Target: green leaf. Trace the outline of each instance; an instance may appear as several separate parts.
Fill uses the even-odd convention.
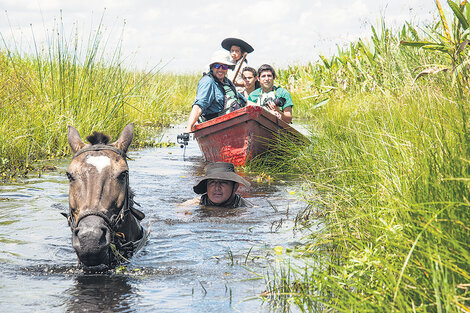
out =
[[[452,54],[452,49],[449,48],[444,45],[440,44],[429,44],[431,45],[426,45],[421,48],[423,49],[430,50],[434,50],[444,52],[450,54]]]
[[[327,59],[323,55],[319,55],[320,59],[322,60],[324,64],[327,69],[330,69],[331,66]]]
[[[470,28],[468,28],[462,33],[461,37],[462,35],[462,39],[465,39],[470,33]]]
[[[408,46],[418,48],[420,48],[424,46],[431,45],[435,44],[436,43],[425,41],[402,41],[404,40],[400,41],[400,45]]]
[[[407,26],[408,26],[408,30],[411,34],[413,38],[417,41],[419,41],[419,37],[417,32],[415,28],[408,22],[406,22]]]
[[[328,103],[330,99],[328,98],[327,98],[323,100],[318,102],[312,107],[313,109],[318,108]]]
[[[466,30],[468,27],[469,29],[469,24],[467,20],[464,16],[460,8],[460,6],[452,1],[448,0],[450,1],[447,1],[449,6],[450,6],[455,15],[460,22],[464,30]]]

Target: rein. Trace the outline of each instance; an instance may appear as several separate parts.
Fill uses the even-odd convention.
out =
[[[136,241],[128,241],[126,238],[124,233],[118,231],[125,218],[131,211],[129,200],[130,189],[129,182],[129,176],[126,177],[125,203],[120,211],[117,215],[115,214],[110,218],[102,212],[89,212],[81,215],[76,221],[71,211],[66,216],[67,220],[72,232],[77,228],[81,220],[89,216],[97,216],[103,219],[111,232],[111,241],[110,245],[114,245],[115,249],[111,249],[115,257],[119,257],[126,261],[131,257],[135,248],[143,246],[143,242],[148,237],[142,234],[142,238]],[[93,151],[111,151],[121,156],[127,164],[127,156],[125,152],[112,146],[100,144],[95,145],[83,149],[75,153],[72,159],[86,152]]]

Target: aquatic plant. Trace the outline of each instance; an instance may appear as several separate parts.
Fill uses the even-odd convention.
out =
[[[403,40],[399,43],[402,45],[433,51],[444,54],[447,57],[442,61],[448,61],[443,64],[427,64],[425,69],[419,73],[415,80],[425,75],[433,74],[450,70],[454,83],[457,83],[459,88],[468,83],[468,66],[470,61],[468,49],[470,30],[470,5],[467,0],[463,1],[459,4],[453,1],[446,1],[453,12],[453,23],[449,24],[445,13],[439,1],[440,0],[436,0],[436,4],[440,17],[438,25],[442,27],[430,27],[425,31],[430,39],[424,40],[412,40],[414,41]]]
[[[0,117],[0,167],[4,176],[27,171],[36,160],[46,159],[64,156],[68,151],[66,140],[66,128],[68,124],[75,126],[80,132],[89,133],[95,130],[108,132],[116,137],[120,129],[130,121],[136,122],[136,142],[143,146],[147,140],[142,126],[151,127],[155,130],[165,125],[190,108],[188,97],[193,96],[196,83],[194,75],[179,75],[161,73],[158,68],[145,72],[125,69],[122,64],[125,58],[121,51],[122,38],[115,47],[108,47],[109,38],[101,20],[97,27],[82,41],[77,29],[67,38],[61,17],[54,28],[46,33],[46,40],[43,46],[35,41],[34,32],[32,36],[32,44],[36,52],[31,56],[17,49],[17,43],[6,42],[5,35],[1,34],[3,45],[0,49],[0,106],[2,113]]]
[[[289,81],[295,87],[299,101],[293,112],[310,116],[312,123],[312,144],[303,149],[285,142],[284,157],[259,170],[275,175],[277,171],[297,173],[304,182],[302,195],[310,205],[295,220],[308,233],[287,262],[271,270],[265,277],[267,289],[262,295],[278,310],[286,310],[290,306],[299,306],[302,311],[393,312],[456,312],[469,311],[470,288],[468,284],[470,276],[469,224],[470,220],[470,141],[468,137],[469,84],[461,84],[460,91],[446,72],[415,78],[425,65],[449,62],[448,55],[399,45],[403,40],[430,41],[425,33],[420,33],[409,23],[396,32],[386,29],[384,22],[379,37],[373,27],[371,39],[352,43],[348,49],[340,49],[337,56],[316,63],[287,69],[279,75],[286,85]],[[330,100],[320,107],[314,97],[332,86],[331,91],[323,95]],[[461,71],[463,81],[468,80],[465,72]]]

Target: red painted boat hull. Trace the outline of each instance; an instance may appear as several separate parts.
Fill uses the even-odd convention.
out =
[[[273,138],[283,133],[289,134],[299,139],[309,141],[303,135],[289,125],[266,110],[259,106],[248,106],[241,109],[205,122],[196,125],[194,135],[204,156],[207,161],[215,162],[219,161],[228,162],[232,162],[236,166],[242,166],[250,159],[265,152]]]

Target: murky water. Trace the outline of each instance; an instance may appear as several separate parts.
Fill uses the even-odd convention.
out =
[[[129,153],[130,183],[136,194],[135,198],[147,216],[145,221],[151,223],[150,239],[144,249],[134,256],[124,273],[90,274],[78,269],[76,256],[71,245],[71,235],[65,219],[61,214],[68,205],[68,182],[65,176],[65,170],[70,160],[64,160],[57,172],[48,173],[39,178],[29,178],[21,182],[0,186],[0,312],[266,312],[270,311],[269,306],[257,297],[264,291],[265,283],[258,275],[265,272],[273,254],[273,248],[278,245],[288,247],[295,244],[296,236],[290,228],[292,217],[306,205],[294,199],[295,183],[283,182],[256,182],[256,177],[246,176],[254,183],[249,190],[241,189],[242,194],[254,204],[253,208],[226,210],[205,210],[195,206],[181,206],[183,202],[196,196],[192,190],[204,166],[203,158],[195,141],[191,141],[183,158],[183,149],[176,147],[146,149]],[[173,140],[180,129],[169,129],[162,140]]]

